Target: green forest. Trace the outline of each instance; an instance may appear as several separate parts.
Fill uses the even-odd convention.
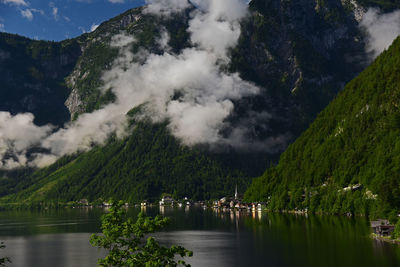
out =
[[[267,170],[261,177],[254,179],[245,196],[248,201],[266,201],[271,210],[308,210],[314,212],[325,212],[337,214],[368,214],[374,217],[383,216],[393,217],[399,212],[400,202],[400,58],[400,40],[398,37],[389,49],[376,59],[374,63],[349,83],[331,104],[325,109],[302,135],[282,154],[278,165]]]

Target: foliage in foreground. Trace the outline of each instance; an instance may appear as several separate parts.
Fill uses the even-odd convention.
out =
[[[184,266],[191,266],[182,260],[175,261],[175,255],[191,257],[194,253],[180,246],[163,247],[151,236],[144,240],[145,235],[159,230],[169,223],[169,219],[158,216],[154,218],[146,217],[143,213],[139,213],[137,221],[133,222],[132,218],[127,218],[126,212],[122,207],[124,202],[114,202],[109,213],[102,217],[102,229],[103,235],[99,235],[93,234],[89,242],[94,246],[107,249],[109,253],[105,258],[98,261],[100,266],[135,266],[139,267],[144,266],[148,267],[165,266],[176,266],[180,264]]]

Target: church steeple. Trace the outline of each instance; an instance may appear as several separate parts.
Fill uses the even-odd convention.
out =
[[[237,189],[237,185],[236,183],[235,192],[235,200],[237,200],[238,196]]]

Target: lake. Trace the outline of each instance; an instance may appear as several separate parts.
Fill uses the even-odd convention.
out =
[[[400,246],[376,241],[369,239],[370,230],[367,220],[362,217],[351,218],[335,216],[299,215],[270,213],[228,212],[217,212],[194,207],[186,208],[155,208],[147,208],[146,212],[150,217],[160,212],[171,219],[171,224],[162,232],[156,234],[158,240],[165,245],[178,244],[194,252],[194,256],[186,261],[195,266],[308,266],[400,266]],[[100,232],[100,218],[105,210],[97,208],[66,209],[33,211],[0,211],[0,240],[5,242],[6,248],[1,251],[1,256],[8,255],[13,262],[8,266],[96,266],[97,259],[105,255],[103,251],[90,245],[89,238],[91,233]],[[136,216],[140,209],[130,207],[129,214]]]

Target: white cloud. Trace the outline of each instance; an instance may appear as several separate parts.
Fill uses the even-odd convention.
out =
[[[91,32],[95,30],[96,30],[99,25],[98,25],[94,23],[90,26],[90,30],[86,30],[84,27],[80,26],[78,28],[82,33],[86,33]]]
[[[5,25],[4,24],[0,24],[0,32],[4,32],[5,30]]]
[[[33,19],[33,15],[30,9],[25,9],[27,10],[22,10],[20,11],[22,16],[23,17],[24,17],[31,21]]]
[[[41,140],[50,134],[52,128],[49,126],[38,127],[32,123],[34,118],[32,114],[20,114],[13,116],[7,112],[0,112],[0,168],[12,168],[25,165],[27,162],[26,152],[31,147],[39,144]],[[6,157],[7,154],[12,154],[12,157]]]
[[[395,11],[391,13],[383,14],[379,10],[374,8],[370,8],[366,13],[363,18],[360,24],[362,28],[366,29],[367,37],[367,44],[366,48],[371,57],[371,60],[375,59],[383,50],[387,49],[392,42],[400,33],[400,11]]]
[[[80,26],[78,28],[82,33],[86,33],[86,31],[84,27]]]
[[[221,0],[217,1],[203,1],[202,4],[205,11],[204,13],[200,13],[191,20],[189,30],[192,35],[192,42],[211,52],[216,53],[219,57],[226,58],[226,51],[229,47],[233,47],[236,43],[240,35],[240,29],[239,20],[247,14],[247,6],[242,1]]]
[[[33,13],[38,13],[42,15],[44,15],[45,14],[43,10],[31,8],[32,9],[20,10],[21,15],[26,18],[31,21],[34,17]]]
[[[72,21],[71,20],[69,17],[65,16],[63,16],[64,20],[68,22]]]
[[[172,13],[178,13],[184,10],[190,6],[188,0],[146,0],[147,8],[146,6],[145,12],[155,14],[166,16],[170,15]]]
[[[52,10],[52,14],[54,19],[57,20],[59,19],[58,12],[58,8],[57,7],[53,7]]]
[[[11,4],[24,6],[28,6],[28,3],[23,0],[3,0],[1,1],[5,4]]]
[[[46,14],[45,13],[44,11],[39,9],[31,8],[30,10],[33,12],[38,13],[42,15]]]
[[[99,24],[97,24],[93,23],[90,28],[90,32],[92,32],[96,30],[98,28]]]
[[[108,0],[109,2],[114,4],[117,3],[123,3],[126,1],[122,0]]]

